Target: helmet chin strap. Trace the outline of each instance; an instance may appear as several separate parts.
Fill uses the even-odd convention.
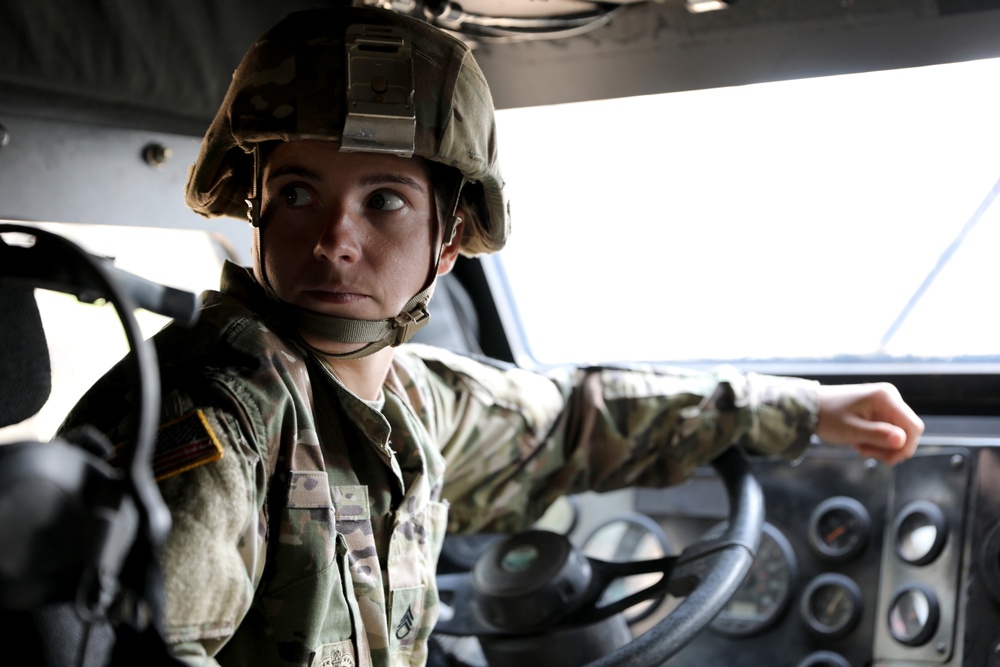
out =
[[[332,316],[307,309],[285,302],[281,302],[281,311],[288,316],[302,334],[337,343],[367,343],[357,350],[345,353],[333,353],[303,341],[313,352],[329,358],[346,359],[356,359],[368,356],[388,346],[394,347],[405,343],[421,328],[429,322],[430,316],[427,307],[432,291],[430,285],[410,299],[397,317],[380,320],[362,320]]]
[[[453,242],[461,218],[455,216],[461,191],[466,181],[463,176],[449,204],[448,220],[439,246],[432,254],[430,271],[422,289],[407,302],[397,316],[380,320],[365,320],[333,316],[301,307],[282,300],[271,285],[266,269],[262,239],[262,187],[263,171],[260,158],[260,146],[255,146],[253,151],[254,173],[251,197],[247,199],[248,217],[254,229],[254,242],[264,289],[275,303],[281,315],[286,316],[298,331],[301,342],[314,353],[331,359],[356,359],[368,356],[388,346],[396,347],[410,340],[415,333],[429,322],[430,314],[427,307],[432,295],[439,265],[445,248]],[[339,353],[324,350],[306,341],[302,334],[334,343],[349,344],[365,344],[353,352]]]

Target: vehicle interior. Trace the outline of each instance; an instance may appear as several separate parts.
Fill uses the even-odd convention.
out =
[[[673,557],[725,536],[747,545],[751,559],[713,563],[712,578],[726,568],[741,574],[696,613],[682,604],[691,591],[641,567],[609,575],[594,604],[614,612],[483,633],[464,608],[468,573],[504,536],[449,537],[439,571],[456,610],[442,616],[432,660],[454,667],[585,664],[835,667],[1000,666],[1000,310],[990,304],[1000,280],[1000,124],[1000,0],[383,0],[377,5],[429,21],[470,44],[491,88],[514,228],[508,247],[496,255],[462,259],[437,290],[421,341],[539,371],[563,365],[647,365],[699,369],[728,365],[745,372],[810,378],[831,384],[891,381],[927,425],[915,457],[893,468],[818,440],[795,462],[743,455],[739,480],[720,464],[701,467],[687,483],[666,489],[633,488],[561,499],[537,525],[561,537],[586,561],[683,563]],[[200,291],[216,288],[223,260],[250,263],[250,225],[230,218],[203,219],[184,207],[183,188],[200,142],[248,45],[288,12],[335,2],[296,0],[0,0],[0,237],[5,247],[24,242],[23,226],[62,238],[104,260],[139,298],[125,301],[144,337],[191,312]],[[94,381],[138,341],[122,331],[121,298],[94,288],[87,269],[52,251],[41,268],[34,295],[45,333],[28,352],[6,348],[18,363],[0,362],[5,402],[21,395],[32,357],[48,354],[52,374],[43,407],[0,423],[0,443],[49,443],[65,413]],[[6,537],[0,543],[0,576],[16,577],[27,553]],[[732,537],[734,527],[753,503],[755,487],[763,504],[755,538]],[[22,526],[22,501],[0,489],[0,524]],[[19,309],[4,300],[3,325],[8,336]],[[155,498],[140,523],[156,533]],[[699,628],[664,626],[697,613]],[[604,630],[618,651],[602,661]],[[14,271],[0,264],[0,286],[8,286]]]

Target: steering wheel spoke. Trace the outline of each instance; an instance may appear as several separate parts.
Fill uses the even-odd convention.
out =
[[[521,664],[516,648],[498,648],[509,640],[509,647],[538,645],[527,638],[552,634],[577,643],[589,629],[625,622],[613,617],[641,602],[668,594],[684,599],[644,634],[629,641],[628,633],[615,644],[602,649],[610,653],[584,667],[610,667],[627,664],[631,667],[650,667],[663,663],[695,637],[713,619],[739,587],[754,561],[764,523],[763,494],[740,451],[732,448],[713,462],[729,497],[729,520],[721,534],[715,533],[686,548],[680,555],[641,561],[609,562],[585,556],[562,535],[531,530],[493,544],[479,556],[471,574],[439,576],[439,590],[451,613],[443,614],[436,631],[450,635],[475,635],[492,643],[505,658],[504,664]],[[617,580],[659,572],[662,576],[653,584],[613,602],[600,604],[610,586]],[[567,663],[554,652],[545,662],[557,667]],[[575,656],[570,659],[574,667],[584,661]]]
[[[624,611],[642,602],[664,595],[668,588],[671,572],[678,559],[677,555],[662,558],[639,561],[619,562],[610,562],[588,557],[592,572],[592,581],[586,596],[578,609],[564,618],[559,625],[564,626],[584,625],[595,622]],[[607,604],[599,604],[606,592],[616,581],[633,576],[656,573],[663,575],[657,581],[647,587]]]

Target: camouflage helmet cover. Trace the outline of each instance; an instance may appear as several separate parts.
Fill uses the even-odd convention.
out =
[[[347,111],[345,34],[349,26],[357,24],[400,27],[409,37],[412,51],[415,128],[413,154],[457,169],[469,182],[462,196],[467,205],[462,244],[462,254],[474,255],[502,249],[509,233],[509,216],[497,160],[496,131],[489,86],[466,44],[423,21],[385,10],[365,8],[340,8],[300,11],[287,16],[252,45],[235,72],[229,90],[204,139],[186,188],[186,204],[201,215],[246,217],[246,199],[253,186],[253,148],[265,141],[305,139],[342,139]]]

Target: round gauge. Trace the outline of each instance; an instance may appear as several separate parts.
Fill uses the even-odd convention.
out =
[[[939,555],[945,544],[947,535],[947,524],[939,506],[926,501],[914,501],[905,506],[897,516],[894,524],[895,548],[897,555],[903,560],[913,565],[925,565],[933,561]]]
[[[818,651],[808,655],[801,661],[795,667],[850,667],[848,661],[840,654],[829,651]]]
[[[810,543],[817,553],[828,560],[839,561],[847,560],[859,554],[867,544],[870,531],[871,521],[868,512],[857,500],[848,497],[838,496],[826,500],[816,507],[810,518],[808,535]]]
[[[888,624],[890,633],[895,640],[907,646],[918,646],[927,642],[936,631],[939,618],[939,606],[935,595],[932,590],[921,584],[909,584],[895,594],[889,607]]]
[[[844,636],[853,630],[860,616],[863,605],[860,589],[852,580],[845,576],[833,573],[826,573],[816,577],[807,586],[801,601],[801,614],[808,627],[818,635],[834,638]]]
[[[746,636],[755,634],[771,626],[783,613],[792,599],[794,583],[797,577],[797,567],[794,553],[788,541],[779,529],[770,524],[765,523],[757,555],[746,577],[731,599],[709,626],[715,631],[730,636]]]

